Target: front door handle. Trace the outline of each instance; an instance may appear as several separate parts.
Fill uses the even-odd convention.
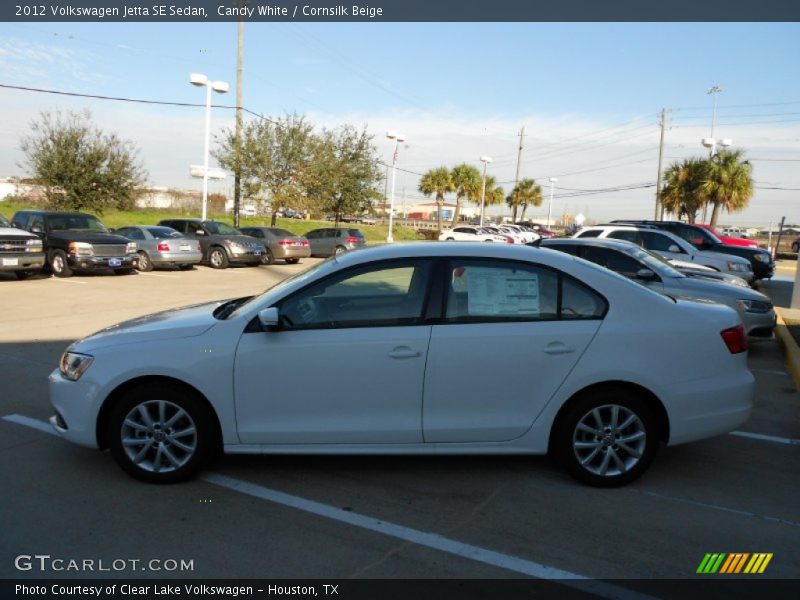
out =
[[[544,347],[543,352],[548,354],[555,355],[567,354],[575,352],[575,348],[568,347],[564,344],[560,342],[552,342]]]
[[[412,358],[419,357],[421,353],[413,350],[407,346],[400,346],[395,348],[389,352],[388,356],[392,358],[399,359]]]

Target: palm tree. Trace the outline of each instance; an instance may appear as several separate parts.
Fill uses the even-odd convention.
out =
[[[457,225],[460,213],[461,203],[464,198],[473,201],[480,196],[482,183],[480,171],[474,167],[463,163],[453,168],[451,172],[451,176],[456,194],[456,205],[451,226],[454,227]]]
[[[722,150],[707,164],[706,175],[701,186],[702,193],[713,206],[710,223],[712,227],[716,225],[721,209],[724,208],[728,213],[742,210],[746,207],[753,193],[752,165],[746,160],[742,160],[743,152],[739,150],[735,151]]]
[[[708,162],[702,159],[692,158],[671,164],[665,172],[665,186],[661,193],[661,201],[665,211],[681,216],[685,215],[690,223],[694,223],[696,215],[706,200],[702,187],[706,177]]]
[[[543,199],[541,186],[537,185],[534,179],[525,178],[519,181],[511,193],[506,199],[506,203],[513,209],[513,221],[517,222],[517,209],[522,206],[522,212],[520,220],[524,220],[524,214],[528,205],[541,206]]]
[[[505,193],[503,187],[498,185],[495,177],[491,175],[486,176],[485,185],[484,212],[485,212],[485,207],[502,203],[505,198]],[[482,221],[484,216],[482,212],[481,217]]]
[[[456,191],[450,170],[443,166],[435,169],[430,170],[423,175],[420,181],[418,190],[426,196],[436,195],[438,227],[438,230],[441,234],[442,226],[442,209],[444,201],[444,194]]]

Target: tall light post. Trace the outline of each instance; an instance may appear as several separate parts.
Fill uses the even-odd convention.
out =
[[[549,177],[550,187],[550,197],[548,211],[547,225],[547,229],[550,229],[551,224],[552,210],[554,190],[554,184],[559,180],[554,177]]]
[[[206,75],[197,73],[191,73],[189,79],[191,84],[200,87],[205,87],[207,91],[206,98],[204,145],[203,180],[202,211],[201,216],[204,221],[207,217],[208,180],[209,160],[210,126],[211,100],[211,94],[212,90],[220,93],[227,93],[230,85],[226,82],[209,80]]]
[[[396,172],[396,165],[398,157],[399,148],[399,144],[405,140],[405,136],[396,132],[390,131],[386,134],[388,139],[395,140],[395,145],[392,163],[391,194],[390,198],[389,221],[389,225],[387,239],[387,243],[393,243],[393,228],[394,206]]]
[[[708,90],[708,94],[713,96],[714,102],[712,116],[711,133],[710,137],[701,139],[702,146],[709,148],[709,161],[713,161],[717,153],[717,145],[725,148],[732,145],[732,140],[727,138],[718,139],[714,138],[717,104],[717,95],[723,90],[716,85]],[[703,207],[703,212],[702,221],[705,222],[707,214],[707,202]]]
[[[488,156],[484,155],[480,157],[480,161],[484,163],[482,185],[479,226],[483,227],[484,215],[485,202],[486,188],[487,165],[492,162],[492,158]]]

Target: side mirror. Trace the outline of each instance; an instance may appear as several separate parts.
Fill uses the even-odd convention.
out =
[[[206,234],[205,230],[199,229],[195,231],[195,234],[198,236],[205,236]]]
[[[270,307],[260,311],[258,314],[258,319],[265,331],[277,331],[280,327],[280,317],[278,307]]]
[[[114,234],[116,233],[116,229],[114,228],[109,228],[107,229],[108,233]]]
[[[637,271],[636,275],[638,279],[649,280],[654,280],[656,276],[654,272],[649,269],[643,268]]]
[[[33,233],[37,235],[41,235],[44,233],[41,228],[37,227],[32,227],[30,231]]]
[[[668,251],[672,253],[681,253],[681,251],[680,247],[675,244],[671,244],[668,248]]]

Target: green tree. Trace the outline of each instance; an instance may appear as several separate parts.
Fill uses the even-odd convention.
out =
[[[383,197],[377,188],[383,174],[379,166],[377,152],[371,137],[365,129],[360,131],[349,125],[345,125],[335,130],[324,130],[313,142],[311,163],[301,179],[302,184],[308,195],[318,209],[335,215],[336,225],[344,214],[362,214],[373,207],[373,203]]]
[[[708,166],[708,161],[703,159],[691,158],[671,164],[665,172],[665,185],[661,193],[661,201],[665,210],[679,216],[686,216],[690,223],[694,223],[698,212],[705,202],[705,196],[702,189]]]
[[[716,226],[721,209],[725,209],[729,213],[744,210],[753,194],[752,164],[743,159],[743,152],[739,150],[735,151],[723,150],[718,153],[708,164],[705,170],[705,177],[700,187],[705,200],[712,204],[713,208],[710,222],[711,226]]]
[[[491,175],[487,175],[485,185],[484,212],[486,206],[490,206],[500,204],[505,200],[505,193],[503,187],[498,185],[495,177]],[[484,217],[483,213],[481,215],[481,221]]]
[[[430,170],[423,175],[417,189],[426,196],[436,195],[438,229],[440,234],[442,230],[442,213],[445,194],[457,191],[452,178],[451,171],[444,166]]]
[[[93,124],[90,111],[57,113],[42,112],[38,120],[30,124],[31,133],[22,138],[20,146],[26,157],[25,167],[29,168],[35,181],[43,187],[47,205],[53,208],[76,210],[87,210],[100,213],[109,208],[128,209],[133,206],[137,189],[143,185],[147,176],[138,156],[138,152],[133,143],[119,138],[116,134],[104,132]]]
[[[265,191],[269,195],[272,214],[271,223],[276,224],[278,210],[285,206],[300,208],[306,200],[302,180],[311,162],[314,143],[313,126],[302,116],[290,114],[273,121],[265,119],[252,120],[244,126],[241,133],[241,176],[243,197],[251,198]],[[217,139],[219,145],[213,154],[221,166],[233,171],[237,163],[236,139],[235,130],[226,128]]]
[[[529,205],[538,206],[542,206],[543,198],[541,186],[536,184],[534,179],[526,178],[519,181],[506,199],[507,205],[513,209],[513,221],[517,222],[517,211],[521,206],[522,210],[520,220],[524,220],[524,215]]]
[[[456,193],[456,204],[452,221],[451,227],[455,227],[458,223],[462,200],[466,199],[473,202],[480,197],[481,192],[482,180],[480,171],[474,167],[463,163],[453,168],[451,172],[451,177]]]

